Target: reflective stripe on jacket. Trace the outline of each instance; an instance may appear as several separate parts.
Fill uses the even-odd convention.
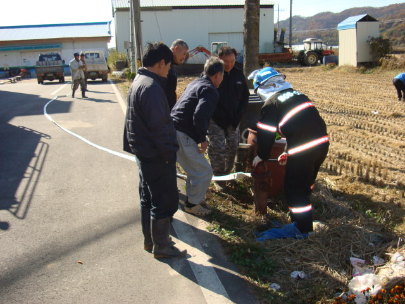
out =
[[[292,89],[287,89],[276,94],[266,101],[261,110],[261,116],[257,124],[258,138],[258,154],[260,158],[265,159],[269,157],[277,132],[281,134],[287,139],[288,151],[289,155],[291,155],[304,151],[329,141],[328,135],[326,131],[326,124],[320,116],[318,111],[306,95]]]

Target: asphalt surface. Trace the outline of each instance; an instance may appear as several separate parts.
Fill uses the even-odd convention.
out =
[[[172,228],[172,236],[180,248],[188,248],[187,258],[155,260],[152,255],[144,250],[139,216],[138,171],[132,156],[122,151],[122,141],[126,98],[119,93],[114,84],[89,81],[87,99],[80,98],[80,92],[76,91],[76,98],[67,97],[70,90],[70,77],[66,83],[48,82],[39,86],[35,79],[27,79],[14,83],[0,85],[0,303],[194,303],[256,303],[234,265],[228,262],[224,256],[218,238],[206,230],[209,223],[180,210],[176,213]],[[183,181],[178,179],[180,191],[184,191]]]

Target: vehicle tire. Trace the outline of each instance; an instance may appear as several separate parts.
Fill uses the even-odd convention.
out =
[[[310,66],[316,66],[318,61],[318,55],[314,52],[309,52],[305,55],[304,60],[305,65]]]

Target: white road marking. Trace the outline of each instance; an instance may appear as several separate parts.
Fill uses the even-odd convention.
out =
[[[122,109],[124,114],[126,114],[126,108],[127,108],[126,104],[122,98],[120,92],[119,92],[117,87],[115,83],[110,80],[109,81],[112,85],[114,91],[118,99],[120,105]]]
[[[179,221],[173,221],[172,225],[179,239],[183,242],[187,244],[187,253],[191,256],[187,259],[201,289],[207,303],[214,303],[218,304],[233,303],[229,298],[229,296],[226,291],[213,266],[209,261],[211,257],[207,255],[191,227],[184,213],[180,209],[173,217]]]
[[[48,119],[64,131],[80,139],[90,145],[96,148],[111,154],[127,159],[133,161],[135,161],[135,157],[133,156],[122,153],[117,152],[100,146],[96,144],[95,144],[79,135],[63,127],[56,122],[47,112],[47,106],[52,102],[58,98],[58,96],[56,96],[56,97],[49,101],[44,107],[44,114],[46,117]]]

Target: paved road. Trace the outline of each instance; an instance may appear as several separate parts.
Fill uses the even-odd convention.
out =
[[[185,258],[170,260],[156,260],[142,248],[142,238],[139,220],[139,200],[137,192],[138,176],[136,165],[122,150],[122,136],[124,120],[125,101],[112,83],[89,82],[88,99],[66,97],[70,89],[70,81],[64,84],[48,82],[39,86],[35,79],[25,79],[20,82],[0,85],[0,303],[194,303],[256,303],[255,299],[248,293],[248,287],[239,276],[235,267],[224,259],[217,237],[206,231],[207,223],[180,210],[176,214],[172,229],[174,238],[180,247],[188,249],[189,255]],[[181,182],[179,178],[179,189],[183,189]]]

